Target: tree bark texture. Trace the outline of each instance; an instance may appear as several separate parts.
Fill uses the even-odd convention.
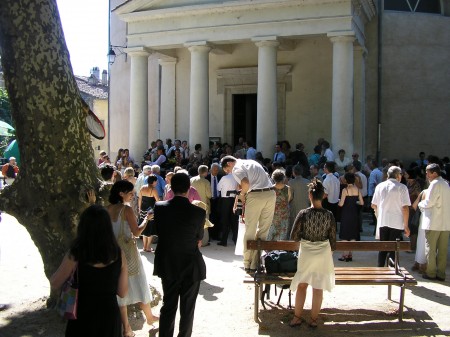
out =
[[[74,235],[80,211],[86,206],[85,190],[98,186],[98,171],[94,163],[90,137],[87,129],[85,104],[81,99],[71,66],[57,7],[56,0],[0,0],[0,48],[6,86],[9,94],[22,163],[18,177],[12,185],[5,188],[0,196],[0,209],[14,216],[26,227],[42,256],[47,277],[51,276],[59,265]]]

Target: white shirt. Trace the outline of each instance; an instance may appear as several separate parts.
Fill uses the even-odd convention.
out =
[[[339,179],[332,173],[328,173],[325,178],[323,182],[323,187],[324,185],[325,192],[327,195],[328,202],[333,204],[338,203],[339,199],[340,186]]]
[[[359,171],[354,174],[357,175],[360,177],[362,184],[362,188],[360,189],[362,197],[366,197],[368,194],[368,182],[367,177],[361,172]]]
[[[227,196],[227,192],[232,191],[236,191],[238,185],[232,174],[228,174],[228,175],[222,177],[218,185],[218,190],[220,193],[221,197],[235,197],[235,193],[228,195]]]
[[[379,227],[388,227],[396,229],[403,230],[404,228],[403,214],[402,210],[403,206],[411,206],[408,190],[406,186],[395,179],[391,178],[376,186],[372,201],[372,204],[377,205],[377,222],[376,239],[379,239]]]
[[[334,155],[330,148],[327,148],[324,153],[324,155],[327,159],[327,161],[334,161]]]
[[[262,166],[257,162],[253,160],[244,160],[238,159],[234,167],[233,166],[232,175],[239,185],[243,178],[247,178],[250,186],[249,191],[256,189],[269,188],[273,185],[270,181],[268,175]]]
[[[339,157],[338,156],[335,160],[336,166],[336,170],[340,175],[344,175],[346,166],[352,163],[352,161],[350,158],[346,157],[341,161]]]
[[[425,199],[419,202],[418,206],[423,213],[422,214],[423,220],[420,227],[426,230],[446,231],[450,231],[450,188],[447,182],[443,178],[439,176],[431,182],[429,187],[426,192]]]

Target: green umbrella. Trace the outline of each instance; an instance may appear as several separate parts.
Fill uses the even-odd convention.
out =
[[[15,130],[14,127],[13,127],[7,123],[3,121],[0,121],[0,136],[11,136],[13,135],[11,131],[13,131]]]
[[[15,157],[16,159],[17,165],[20,166],[20,157],[19,148],[18,144],[16,140],[13,140],[8,146],[5,151],[4,153],[4,157],[6,158]]]

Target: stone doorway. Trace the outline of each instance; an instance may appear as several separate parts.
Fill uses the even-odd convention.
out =
[[[251,140],[252,144],[256,144],[256,133],[257,111],[257,94],[233,94],[232,99],[233,97],[233,145],[237,144],[240,137],[242,137],[247,140]]]

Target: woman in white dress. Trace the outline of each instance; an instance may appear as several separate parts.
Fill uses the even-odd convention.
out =
[[[128,268],[128,294],[123,298],[117,297],[123,326],[123,337],[131,337],[135,335],[130,326],[127,313],[127,305],[138,303],[146,316],[147,324],[152,324],[160,318],[152,314],[150,303],[152,299],[142,262],[135,241],[135,237],[138,237],[146,227],[147,221],[153,218],[153,214],[148,214],[147,219],[138,226],[135,215],[131,207],[125,204],[130,202],[134,195],[134,188],[133,184],[126,180],[122,180],[115,183],[111,189],[108,209],[112,222],[114,233],[122,250],[123,250],[127,260]]]
[[[422,223],[424,218],[426,218],[427,212],[431,211],[428,209],[423,209],[422,213],[426,214],[420,216],[420,224],[418,229],[418,233],[416,247],[415,258],[415,262],[412,268],[413,271],[417,271],[421,274],[425,273],[427,265],[427,260],[425,252],[425,231],[422,227]],[[420,201],[425,199],[426,194],[427,190],[425,188],[419,195],[413,204],[412,207],[416,210]]]
[[[303,321],[302,315],[308,284],[313,288],[311,315],[309,326],[313,328],[317,328],[317,322],[323,298],[323,290],[331,291],[335,284],[335,277],[332,253],[336,248],[336,226],[334,217],[332,213],[322,207],[322,201],[324,194],[324,188],[320,180],[314,179],[309,186],[309,198],[311,202],[311,207],[300,211],[297,216],[294,222],[290,240],[301,241],[300,245],[297,271],[291,283],[290,290],[296,292],[294,316],[289,325],[293,327],[301,325]]]

